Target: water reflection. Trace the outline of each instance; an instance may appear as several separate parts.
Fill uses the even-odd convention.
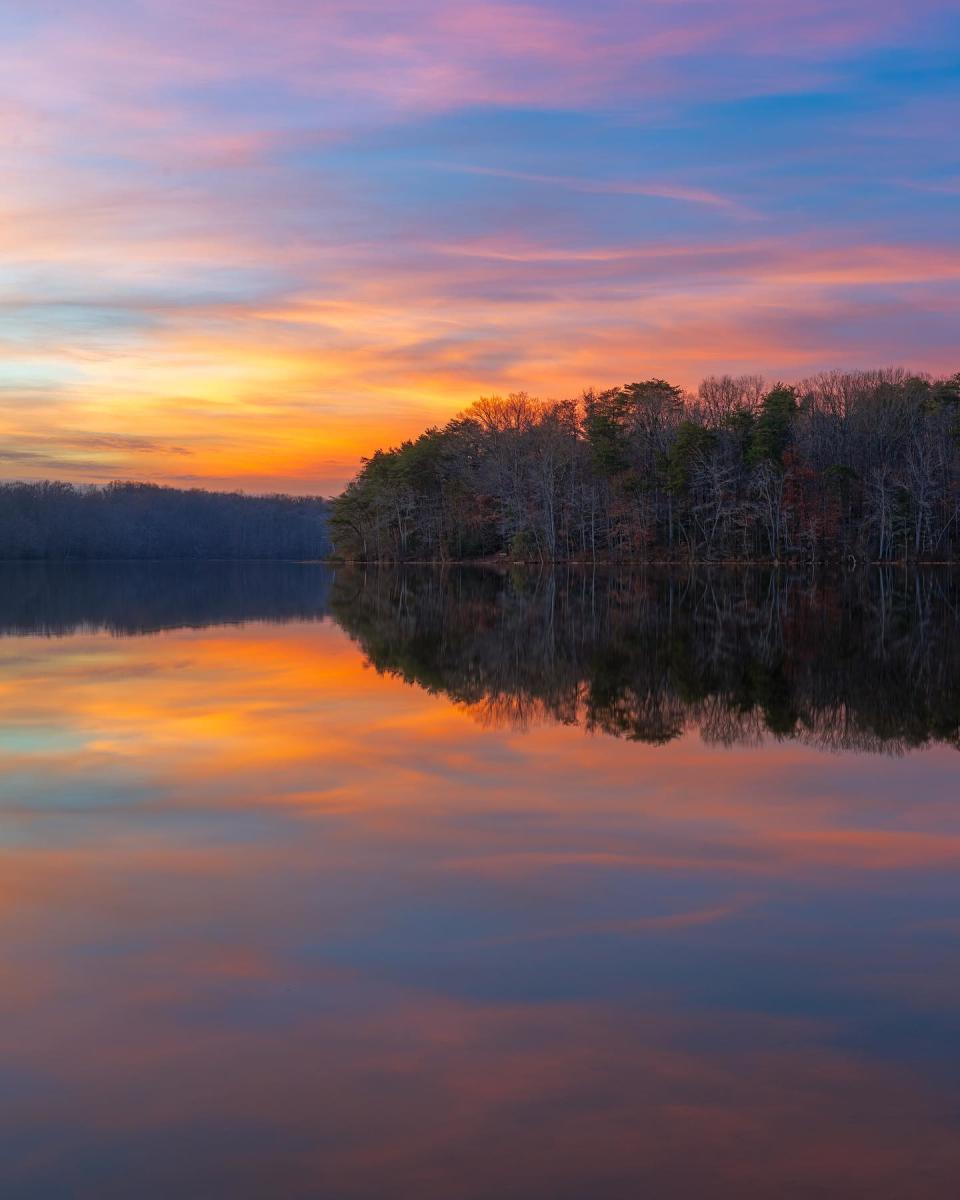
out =
[[[100,629],[119,634],[149,633],[171,628],[236,623],[253,620],[287,621],[320,618],[327,612],[332,572],[320,565],[279,562],[206,561],[166,563],[93,561],[84,563],[0,562],[0,634],[31,634],[58,635]]]
[[[68,587],[63,571],[34,582],[29,605],[4,583],[0,676],[0,1176],[3,1197],[623,1197],[947,1197],[960,1173],[960,833],[956,752],[930,718],[949,702],[951,584],[921,581],[919,596],[890,578],[822,596],[823,615],[804,580],[774,588],[773,606],[756,603],[769,582],[747,582],[710,616],[710,581],[605,580],[595,589],[529,578],[328,575],[322,568],[252,569],[239,592],[212,580],[199,607],[175,568],[135,575],[139,609],[114,568],[111,586]],[[703,677],[728,705],[735,662],[771,645],[792,705],[845,705],[866,744],[927,745],[906,756],[826,753],[806,734],[721,746],[700,736]],[[615,646],[629,655],[625,730],[634,731],[636,696],[678,695],[686,706],[673,741],[591,737],[555,718],[586,721]],[[870,689],[839,662],[859,620],[882,637],[862,651],[886,726],[864,706]],[[510,696],[509,720],[477,721],[492,695]],[[764,691],[746,691],[743,713],[763,712]],[[658,655],[659,672],[643,674],[643,645]],[[56,618],[36,599],[55,596]],[[679,648],[656,647],[658,629]]]
[[[677,573],[560,570],[505,573],[493,570],[334,571],[318,564],[224,563],[7,564],[0,566],[0,634],[66,634],[100,629],[123,635],[254,621],[309,621],[331,616],[348,632],[377,671],[446,695],[488,727],[526,728],[550,720],[651,744],[667,743],[696,727],[708,743],[750,745],[769,735],[826,748],[896,752],[940,742],[960,748],[960,577],[948,571],[907,572],[884,569],[826,576],[744,570]]]
[[[648,573],[547,572],[506,575],[490,572],[341,573],[333,592],[332,612],[379,670],[448,694],[488,725],[524,727],[545,718],[654,744],[667,743],[696,726],[707,740],[727,745],[756,743],[765,733],[826,748],[898,751],[941,741],[960,747],[960,591],[952,574],[875,571],[846,576],[805,578],[787,573],[715,572],[683,576]]]

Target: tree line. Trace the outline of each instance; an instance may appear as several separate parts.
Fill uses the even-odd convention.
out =
[[[0,559],[314,559],[329,553],[326,504],[317,498],[282,495],[258,496],[117,482],[101,487],[85,487],[59,482],[16,483],[0,484]]]
[[[331,611],[378,671],[452,698],[483,724],[514,729],[554,721],[649,744],[665,744],[695,728],[707,742],[728,745],[755,743],[766,737],[802,742],[822,749],[898,753],[940,742],[960,749],[960,582],[951,572],[934,569],[907,572],[888,566],[848,572],[693,567],[681,572],[638,567],[584,569],[576,566],[510,571],[457,567],[445,571],[369,566],[338,570],[331,592]]]
[[[522,393],[482,399],[447,423],[370,457],[332,506],[331,529],[337,555],[355,561],[452,561],[502,556],[515,561],[847,560],[870,561],[956,560],[960,552],[960,373],[944,380],[889,368],[875,371],[821,373],[794,385],[767,386],[759,376],[709,377],[691,395],[659,378],[565,400],[542,402]]]

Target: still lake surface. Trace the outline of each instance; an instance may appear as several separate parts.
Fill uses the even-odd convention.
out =
[[[957,1195],[960,1162],[960,580],[947,573],[868,572],[833,580],[750,573],[380,573],[302,565],[0,565],[0,951],[0,1194],[7,1197],[560,1198],[648,1196],[935,1198]]]

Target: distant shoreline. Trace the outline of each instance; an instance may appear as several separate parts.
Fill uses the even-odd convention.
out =
[[[516,568],[536,569],[566,567],[617,569],[623,567],[650,567],[659,569],[714,568],[834,570],[841,569],[852,571],[873,567],[892,569],[960,568],[960,559],[927,560],[900,559],[843,561],[835,559],[808,560],[796,559],[577,559],[422,559],[397,561],[385,559],[304,558],[271,556],[248,557],[216,556],[167,556],[151,557],[133,555],[124,557],[0,557],[0,566],[17,565],[73,566],[150,564],[157,565],[247,564],[301,566],[320,566],[330,568],[376,567],[388,571],[397,571],[409,568],[429,568],[436,569],[459,568],[505,570]]]
[[[83,487],[59,481],[0,483],[0,561],[210,560],[215,561],[321,559],[333,549],[327,529],[328,505],[321,498],[286,495],[258,496],[117,481],[101,487]]]

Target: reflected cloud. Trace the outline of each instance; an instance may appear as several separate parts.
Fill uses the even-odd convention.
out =
[[[544,578],[368,575],[298,565],[6,567],[0,589],[0,1177],[6,1194],[66,1194],[80,1170],[97,1195],[616,1196],[642,1189],[700,1200],[785,1195],[793,1187],[840,1197],[865,1184],[882,1200],[937,1200],[959,1169],[955,1119],[960,829],[954,749],[933,744],[909,756],[825,753],[817,739],[777,736],[722,745],[691,728],[661,745],[591,735],[557,720],[566,681],[623,657],[634,688],[642,667],[683,681],[685,703],[696,705],[698,680],[722,683],[731,590],[693,577],[674,593],[674,623],[656,624],[667,584],[652,577],[568,577],[553,592],[553,634],[544,621]],[[824,702],[847,687],[846,707],[867,703],[823,662],[848,622],[886,674],[861,661],[864,689],[903,687],[900,654],[909,651],[926,689],[953,669],[936,608],[950,592],[920,589],[924,632],[904,621],[905,590],[896,583],[884,609],[873,586],[812,594],[798,581],[741,586],[734,604],[738,658],[748,677],[762,624],[793,659],[785,677]],[[536,721],[477,722],[478,689],[546,682]],[[787,695],[754,675],[744,697],[779,714]],[[897,723],[919,695],[873,698]],[[885,657],[868,633],[885,612]]]

